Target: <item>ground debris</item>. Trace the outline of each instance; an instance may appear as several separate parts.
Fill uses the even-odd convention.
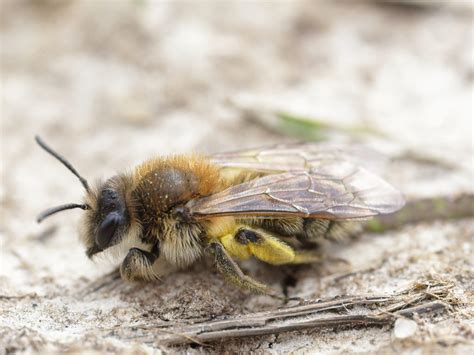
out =
[[[395,338],[399,339],[403,339],[411,337],[416,333],[418,329],[417,323],[413,320],[400,318],[395,321],[393,332]]]
[[[392,325],[394,322],[418,315],[429,315],[445,312],[455,305],[441,300],[455,300],[449,294],[450,286],[442,282],[435,284],[430,281],[415,282],[413,287],[395,294],[387,296],[352,296],[336,298],[328,300],[306,301],[298,306],[285,307],[273,310],[210,320],[200,321],[182,325],[175,323],[151,329],[147,327],[149,332],[145,335],[132,336],[131,338],[148,343],[163,345],[173,345],[189,343],[201,344],[205,342],[221,341],[229,338],[244,337],[279,333],[298,330],[310,329],[355,327]],[[399,323],[396,332],[401,337],[408,337],[405,323]],[[425,288],[418,285],[431,284],[430,292]],[[138,325],[134,329],[141,329]],[[412,328],[411,322],[408,329]]]

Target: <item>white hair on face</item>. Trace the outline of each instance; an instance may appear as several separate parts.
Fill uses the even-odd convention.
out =
[[[139,237],[142,231],[140,224],[134,224],[123,238],[121,242],[95,255],[92,259],[94,263],[101,265],[107,265],[116,266],[123,261],[131,248],[138,248],[147,251],[151,251],[153,245],[144,244]],[[177,267],[172,264],[163,257],[156,260],[152,265],[143,265],[139,268],[141,276],[144,280],[157,280],[177,270]]]

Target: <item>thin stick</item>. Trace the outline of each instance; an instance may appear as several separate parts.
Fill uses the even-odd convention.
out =
[[[410,201],[399,211],[393,214],[380,216],[369,221],[365,225],[366,230],[374,232],[383,232],[387,230],[396,229],[408,224],[423,222],[428,222],[436,220],[457,219],[474,217],[474,194],[462,194],[453,198],[449,196],[445,197],[440,197],[421,199]]]
[[[446,310],[448,305],[440,301],[435,301],[417,306],[408,308],[398,313],[392,313],[388,312],[384,314],[377,313],[340,315],[322,314],[309,314],[305,312],[298,316],[292,315],[278,315],[278,310],[272,313],[276,313],[262,319],[260,315],[252,314],[222,321],[211,321],[169,329],[157,328],[148,330],[146,336],[135,336],[131,338],[146,343],[153,343],[165,345],[177,345],[195,342],[201,343],[241,337],[274,334],[291,331],[310,329],[321,329],[360,326],[377,326],[392,325],[397,315],[411,317],[415,314],[420,314]]]
[[[416,314],[426,314],[445,311],[450,308],[449,303],[435,298],[449,299],[447,292],[451,289],[449,285],[439,284],[434,296],[428,293],[426,288],[417,291],[409,290],[389,296],[355,296],[321,301],[269,311],[253,313],[245,315],[228,317],[220,320],[209,320],[179,323],[160,322],[154,325],[135,325],[130,330],[138,333],[126,338],[143,342],[164,345],[180,345],[194,342],[201,343],[216,341],[220,341],[231,338],[272,334],[290,331],[309,329],[321,329],[360,326],[377,326],[392,325],[398,317],[412,317]]]

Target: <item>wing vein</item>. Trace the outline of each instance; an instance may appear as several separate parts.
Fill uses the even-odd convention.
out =
[[[375,215],[394,212],[402,207],[404,202],[400,193],[385,181],[354,163],[349,154],[350,150],[339,146],[305,143],[301,144],[279,145],[238,152],[223,153],[210,157],[211,162],[221,167],[223,173],[228,169],[237,169],[256,172],[264,175],[254,179],[228,188],[213,195],[193,200],[188,203],[191,214],[196,216],[237,215],[245,214],[271,217],[288,216],[296,216],[316,218],[341,219],[363,218]]]

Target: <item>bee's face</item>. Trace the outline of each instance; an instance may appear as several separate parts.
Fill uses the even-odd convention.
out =
[[[110,179],[106,182],[98,185],[96,189],[88,193],[86,197],[87,204],[91,207],[86,212],[84,216],[83,230],[81,231],[82,239],[86,247],[86,254],[90,258],[96,254],[121,243],[129,233],[131,228],[131,215],[130,206],[127,206],[127,195],[125,179],[121,177],[115,177]]]

